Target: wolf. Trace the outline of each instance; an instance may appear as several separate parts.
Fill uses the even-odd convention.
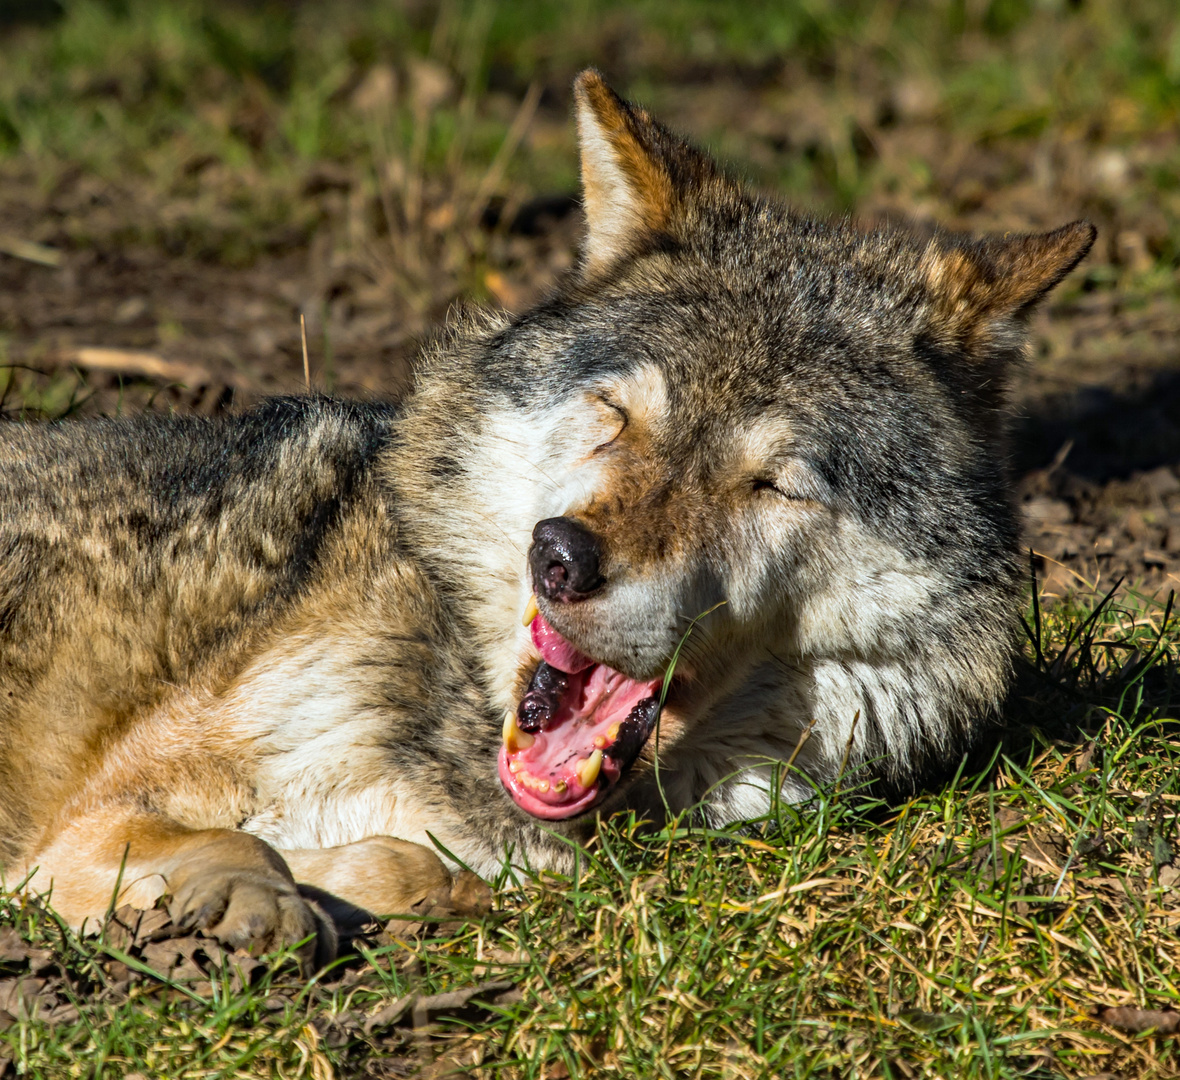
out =
[[[616,95],[593,69],[574,84],[586,229],[580,261],[551,294],[526,314],[460,312],[422,352],[412,393],[399,404],[285,397],[221,419],[164,416],[0,427],[0,846],[7,882],[45,895],[71,924],[102,915],[113,901],[150,904],[166,894],[175,920],[243,948],[298,943],[307,964],[332,954],[333,922],[317,895],[381,914],[400,910],[448,882],[456,862],[490,876],[506,861],[561,868],[601,815],[629,807],[644,815],[693,808],[715,825],[766,815],[779,799],[802,801],[849,768],[901,791],[955,760],[994,716],[1011,676],[1021,584],[1018,517],[1004,464],[1008,380],[1024,353],[1029,310],[1087,253],[1096,233],[1082,221],[1041,234],[978,239],[808,219],[730,178],[713,160]]]

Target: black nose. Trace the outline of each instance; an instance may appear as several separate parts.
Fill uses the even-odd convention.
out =
[[[557,517],[540,521],[533,530],[533,542],[529,551],[529,564],[535,591],[551,601],[568,602],[585,599],[606,584],[599,571],[601,550],[598,538],[584,526],[571,518]]]

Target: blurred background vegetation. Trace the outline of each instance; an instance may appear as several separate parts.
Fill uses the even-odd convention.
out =
[[[359,991],[344,982],[284,989],[289,1004],[223,991],[213,1018],[90,1003],[57,1025],[13,1024],[5,1053],[33,1075],[125,1073],[229,1075],[356,1075],[405,1076],[419,1048],[387,1059],[366,1049],[367,1011],[421,984],[442,992],[502,973],[527,992],[474,1034],[478,1061],[538,1080],[591,1074],[609,1046],[612,1075],[987,1076],[1176,1075],[1174,1043],[1094,1033],[1092,1003],[1175,1001],[1176,879],[1160,829],[1175,837],[1176,743],[1143,734],[1174,712],[1175,625],[1164,599],[1180,580],[1180,30],[1175,0],[586,0],[247,2],[176,0],[0,0],[0,417],[45,418],[151,408],[215,414],[273,391],[304,388],[300,316],[306,320],[313,386],[348,394],[394,396],[404,389],[418,340],[464,296],[520,310],[576,258],[579,221],[570,80],[586,64],[723,159],[732,170],[809,212],[973,230],[1033,230],[1087,217],[1101,229],[1095,251],[1034,319],[1034,360],[1016,388],[1016,469],[1047,614],[1031,657],[1044,686],[1016,703],[1016,725],[1090,724],[1097,733],[1080,751],[1054,743],[1024,772],[1008,766],[908,807],[896,833],[843,807],[785,822],[770,846],[701,851],[692,837],[636,854],[629,827],[615,823],[585,881],[537,883],[497,921],[439,945],[389,946]],[[985,849],[1006,866],[1001,900],[1020,892],[1025,922],[964,940],[955,913],[997,889]],[[1097,618],[1062,596],[1124,579],[1160,603],[1126,591]],[[62,930],[12,904],[5,915],[29,940],[66,951]],[[1047,861],[1008,859],[1000,842],[1027,828]],[[317,1011],[350,1018],[346,1042],[317,1044],[333,1034]],[[99,960],[73,942],[70,963],[93,975]],[[788,948],[765,960],[780,915]],[[893,1017],[877,994],[886,996],[920,1006]],[[814,886],[831,886],[834,899],[817,908]],[[790,889],[766,892],[786,872],[799,878]]]
[[[284,327],[265,325],[279,313],[256,306],[256,333],[221,350],[262,380],[296,363],[292,309],[329,322],[337,351],[351,352],[357,328],[375,340],[417,334],[462,293],[519,307],[571,256],[576,226],[548,245],[531,242],[570,215],[577,186],[569,87],[579,68],[596,64],[618,88],[705,144],[755,183],[780,190],[807,211],[915,218],[960,228],[1035,228],[1085,215],[1103,229],[1086,287],[1128,290],[1141,301],[1174,291],[1180,248],[1180,24],[1173,0],[759,0],[738,5],[692,0],[446,0],[442,3],[198,2],[191,0],[2,0],[0,15],[0,245],[19,256],[21,242],[101,257],[138,247],[235,270],[294,252],[308,252],[315,283],[285,284]],[[65,321],[36,295],[0,306],[0,335],[22,356],[77,339],[81,323],[93,345],[119,313],[135,344],[180,348],[196,324],[129,284],[129,292],[108,281],[107,305]],[[4,285],[36,289],[7,264]]]
[[[567,88],[577,69],[594,63],[626,94],[639,99],[767,185],[776,186],[813,210],[900,211],[952,223],[1022,189],[1019,217],[1003,225],[1032,225],[1078,211],[1103,219],[1127,212],[1123,201],[1143,179],[1142,234],[1124,238],[1121,266],[1175,269],[1180,180],[1180,23],[1172,0],[794,0],[733,5],[695,0],[529,0],[428,3],[228,3],[161,0],[8,0],[1,5],[0,148],[6,173],[22,166],[45,186],[61,185],[65,169],[114,186],[137,202],[135,214],[67,215],[48,239],[75,244],[137,239],[232,264],[309,239],[327,212],[319,195],[370,183],[409,186],[465,168],[478,188],[533,87],[538,106],[504,170],[484,194],[571,192],[577,187]],[[982,219],[1010,214],[1007,204]]]
[[[0,414],[28,418],[155,408],[210,413],[304,385],[300,317],[306,322],[314,386],[347,394],[395,396],[404,391],[419,339],[464,297],[521,310],[575,260],[580,226],[570,84],[578,69],[595,64],[621,92],[708,148],[754,185],[781,193],[801,211],[974,231],[1035,230],[1086,217],[1099,227],[1097,248],[1034,321],[1034,360],[1017,387],[1016,471],[1053,468],[1032,486],[1056,500],[1042,524],[1082,533],[1045,542],[1055,560],[1138,547],[1111,571],[1156,581],[1180,582],[1180,525],[1151,500],[1171,497],[1167,476],[1149,491],[1110,488],[1107,482],[1160,468],[1180,471],[1180,21],[1174,0],[642,0],[402,0],[390,3],[220,0],[0,0]],[[1152,520],[1125,535],[1119,522],[1130,505]],[[1065,475],[1107,485],[1093,498]]]

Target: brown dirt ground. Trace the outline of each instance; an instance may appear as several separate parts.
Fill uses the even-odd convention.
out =
[[[86,1005],[118,1006],[132,998],[153,1000],[214,999],[218,988],[266,990],[261,1024],[275,1030],[306,1010],[318,1042],[347,1055],[348,1076],[381,1077],[460,1075],[446,1056],[446,1040],[435,1044],[440,1019],[475,1019],[490,1005],[506,1005],[520,1000],[520,993],[509,980],[487,980],[462,989],[431,995],[412,992],[390,999],[378,968],[360,955],[360,950],[380,950],[386,970],[412,978],[420,972],[419,954],[428,938],[454,936],[467,920],[478,919],[491,909],[491,890],[471,873],[462,872],[450,896],[425,897],[408,915],[385,922],[343,926],[342,961],[310,985],[293,962],[275,964],[223,946],[211,937],[178,929],[162,905],[148,911],[122,906],[100,926],[90,926],[71,967],[53,941],[32,945],[14,926],[0,926],[0,1032],[14,1025],[22,1017],[34,1018],[51,1026],[76,1024]],[[11,1062],[0,1054],[0,1078],[9,1075]],[[352,1005],[342,1010],[331,1006],[344,993]],[[375,1012],[372,1003],[386,1000]]]
[[[11,397],[58,413],[72,400],[81,415],[152,407],[207,413],[243,406],[263,394],[303,389],[299,315],[306,315],[314,386],[347,395],[393,397],[403,391],[417,341],[468,285],[513,310],[529,303],[573,259],[580,225],[569,193],[519,193],[497,225],[474,230],[475,270],[431,278],[415,303],[405,303],[394,275],[383,276],[341,244],[362,182],[345,168],[325,165],[309,170],[301,190],[311,209],[301,226],[274,230],[250,266],[227,265],[168,243],[168,222],[184,217],[183,196],[160,195],[62,167],[55,179],[9,164],[0,174],[0,235],[37,241],[62,252],[56,268],[0,253],[0,331],[6,336],[9,361],[22,365]],[[1180,316],[1173,285],[1131,299],[1119,289],[1067,287],[1035,317],[1032,358],[1015,391],[1013,464],[1046,597],[1113,585],[1119,578],[1161,598],[1180,585]],[[934,177],[920,195],[884,188],[865,197],[857,212],[866,220],[906,218],[973,230],[1048,227],[1085,216],[1100,226],[1100,242],[1082,270],[1109,267],[1116,273],[1147,271],[1167,229],[1155,207],[1133,182],[1163,149],[1146,146],[1127,153],[1062,136],[1050,142],[956,141],[924,117],[921,87],[899,87],[859,108],[867,149],[885,175],[901,175],[915,158],[926,162]],[[672,86],[653,104],[673,125],[705,138],[728,127],[723,149],[756,170],[772,169],[824,137],[822,108],[804,86],[784,90],[781,79],[765,87],[719,75],[707,85]],[[80,370],[78,348],[99,346],[138,351],[184,366],[183,385],[137,371],[134,357],[114,370]],[[529,140],[574,154],[565,104],[556,96],[536,114]],[[452,223],[444,192],[435,200],[429,243],[445,245]],[[161,223],[159,244],[125,242],[128,222],[140,225],[146,215]],[[194,162],[195,183],[217,184],[217,171]]]

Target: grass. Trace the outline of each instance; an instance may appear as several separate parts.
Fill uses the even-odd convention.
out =
[[[324,352],[345,335],[337,324],[387,313],[405,339],[421,333],[461,296],[506,303],[542,287],[519,237],[504,235],[518,207],[533,196],[573,193],[577,182],[568,86],[581,65],[599,64],[617,85],[769,187],[811,211],[887,216],[903,213],[975,230],[1058,225],[1066,214],[1095,220],[1103,240],[1087,271],[1058,295],[1098,292],[1129,312],[1176,299],[1180,244],[1180,38],[1170,0],[922,0],[916,3],[816,0],[726,6],[695,0],[589,0],[557,5],[538,0],[450,0],[433,4],[232,3],[215,0],[68,0],[56,22],[6,30],[0,74],[0,248],[39,242],[55,257],[88,254],[105,261],[138,247],[231,270],[306,258],[317,295],[299,301]],[[46,342],[27,340],[21,315],[0,303],[0,358],[37,365]],[[165,311],[144,346],[187,350],[206,328],[171,324]],[[1102,339],[1086,347],[1103,353],[1118,348]]]
[[[38,1020],[16,1013],[0,1042],[22,1076],[340,1076],[462,1073],[488,1077],[1068,1077],[1100,1074],[1171,1077],[1180,1067],[1180,1053],[1167,1037],[1121,1032],[1095,1019],[1096,1007],[1179,1008],[1180,906],[1172,864],[1180,799],[1177,634],[1169,611],[1130,596],[1122,601],[1029,612],[1030,642],[1007,737],[993,743],[991,761],[940,789],[891,807],[850,791],[827,792],[741,831],[711,831],[683,819],[659,829],[622,816],[604,823],[572,876],[518,872],[499,882],[495,912],[438,932],[393,929],[338,969],[304,985],[280,961],[258,970],[253,985],[236,985],[228,964],[201,986],[201,1002],[140,977],[126,999],[108,1003],[112,953],[102,939],[77,939],[43,911],[9,896],[2,919],[30,946],[50,949],[42,959],[9,964],[11,976],[28,966],[73,987],[74,1011]],[[471,1001],[430,1009],[429,997],[491,984]],[[366,1031],[365,1022],[396,1000],[403,1012]]]
[[[661,107],[688,83],[738,75],[767,84],[761,95],[773,110],[786,87],[817,82],[822,99],[802,130],[771,133],[773,148],[750,155],[750,133],[726,116],[698,131],[743,163],[761,158],[763,180],[788,184],[810,205],[846,210],[881,186],[930,187],[918,160],[888,161],[875,129],[915,119],[980,144],[1086,140],[1124,149],[1168,137],[1180,120],[1180,38],[1170,0],[1086,0],[997,0],[892,4],[875,2],[757,3],[735,7],[694,0],[595,0],[554,6],[541,0],[453,0],[437,5],[199,3],[195,0],[72,0],[63,19],[47,29],[26,30],[9,44],[0,71],[0,156],[34,162],[46,176],[59,163],[124,182],[140,179],[156,195],[191,204],[178,221],[146,204],[130,233],[213,257],[242,261],[276,245],[297,243],[317,226],[301,188],[313,163],[370,160],[374,133],[359,91],[367,74],[389,67],[399,77],[384,97],[369,95],[406,145],[420,138],[422,159],[436,170],[455,166],[457,145],[477,168],[490,164],[530,83],[542,85],[562,113],[573,73],[586,64],[602,65],[622,89]],[[576,184],[569,135],[526,140],[507,172],[532,191],[569,190]],[[1144,165],[1174,191],[1177,159],[1172,148]],[[421,94],[422,57],[434,62],[431,93]],[[1179,251],[1173,226],[1165,243],[1172,257]],[[1160,207],[1175,226],[1174,199]],[[786,59],[780,79],[766,75]]]
[[[736,832],[606,821],[573,877],[520,873],[499,883],[495,913],[459,924],[396,925],[361,941],[361,953],[307,984],[280,958],[244,973],[212,950],[155,979],[117,933],[78,939],[45,910],[11,895],[0,898],[0,1073],[42,1077],[470,1075],[545,1080],[573,1077],[989,1077],[1175,1076],[1180,1056],[1168,1037],[1122,1032],[1094,1018],[1097,1006],[1178,1007],[1176,870],[1179,636],[1166,608],[1125,590],[1103,605],[1084,597],[1028,613],[1029,639],[1005,734],[949,785],[894,807],[845,789]],[[423,327],[458,295],[494,296],[492,274],[530,257],[487,223],[533,195],[575,189],[575,157],[567,112],[569,79],[587,63],[803,206],[836,212],[883,206],[961,224],[1007,189],[1026,193],[1055,225],[1062,201],[1100,222],[1106,248],[1071,291],[1110,294],[1127,312],[1159,296],[1174,304],[1180,253],[1180,32],[1171,0],[988,0],[710,4],[700,0],[455,1],[436,5],[195,3],[191,0],[70,0],[50,25],[0,29],[0,202],[17,240],[102,258],[138,246],[231,270],[294,256],[329,267],[322,305],[383,306],[408,328]],[[65,417],[91,400],[87,378],[39,359],[50,343],[23,340],[20,319],[0,305],[0,412],[16,417]],[[161,321],[161,347],[201,331]]]

